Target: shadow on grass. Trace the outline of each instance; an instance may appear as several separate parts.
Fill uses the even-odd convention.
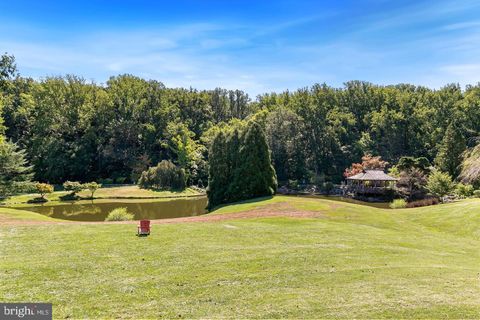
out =
[[[36,198],[31,199],[26,202],[29,204],[35,204],[44,203],[48,202],[48,200],[44,198],[40,197],[36,197]]]
[[[253,199],[244,200],[236,202],[222,204],[213,208],[214,209],[209,210],[208,213],[212,213],[224,207],[231,206],[231,205],[246,204],[259,202],[271,199],[275,196],[263,196],[265,197],[251,198]]]
[[[75,201],[80,199],[80,197],[79,196],[75,194],[70,193],[65,195],[59,196],[59,200],[62,201]]]

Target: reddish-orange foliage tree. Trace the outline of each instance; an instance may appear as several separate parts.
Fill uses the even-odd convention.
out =
[[[364,170],[384,170],[385,168],[388,164],[388,162],[381,160],[380,156],[373,157],[372,155],[368,154],[362,157],[362,163],[353,163],[351,167],[346,169],[344,173],[344,177],[349,177],[357,174],[362,172]]]
[[[362,172],[364,169],[362,164],[360,163],[353,163],[351,167],[345,169],[344,176],[347,177],[353,176],[357,174]]]

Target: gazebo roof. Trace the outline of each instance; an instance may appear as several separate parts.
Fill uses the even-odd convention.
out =
[[[372,181],[397,181],[398,179],[392,177],[386,174],[381,170],[364,170],[363,172],[350,177],[345,178],[349,180]]]

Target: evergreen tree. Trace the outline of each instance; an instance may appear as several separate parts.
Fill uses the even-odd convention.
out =
[[[458,176],[459,172],[459,166],[461,163],[462,158],[461,157],[466,148],[466,142],[464,137],[457,126],[454,123],[450,123],[447,129],[440,145],[438,153],[435,159],[435,164],[441,171],[449,173],[450,175],[454,177]]]
[[[31,167],[27,166],[27,162],[25,158],[25,151],[18,149],[17,145],[8,141],[7,141],[0,136],[0,198],[10,195],[16,192],[21,188],[22,184],[30,181],[32,175],[30,173]]]
[[[228,172],[227,174],[229,178],[228,181],[230,182],[226,191],[226,198],[230,202],[238,201],[241,197],[240,198],[241,190],[241,186],[236,182],[238,179],[235,174],[237,170],[237,168],[241,165],[242,161],[240,157],[241,139],[240,133],[237,128],[228,136],[227,143],[227,158]]]
[[[396,166],[397,169],[401,172],[405,171],[407,172],[413,169],[417,169],[421,171],[425,174],[429,172],[431,164],[430,163],[427,158],[423,157],[416,158],[409,156],[404,156],[399,159],[399,160]]]
[[[243,144],[240,149],[239,156],[240,163],[238,164],[234,173],[233,181],[234,187],[238,191],[238,200],[243,199],[248,199],[263,196],[269,196],[275,194],[277,186],[276,174],[271,162],[270,153],[264,132],[258,123],[251,122],[243,138]]]
[[[217,134],[211,146],[209,157],[209,183],[207,191],[210,209],[222,203],[232,202],[256,197],[273,195],[277,187],[277,183],[275,171],[271,163],[270,153],[265,135],[260,125],[255,122],[250,122],[245,133],[241,132],[236,129],[227,136],[222,130]]]
[[[225,195],[230,178],[228,174],[227,149],[226,136],[221,130],[214,139],[209,152],[209,178],[207,191],[208,201],[208,208],[211,209],[220,204],[225,202]]]

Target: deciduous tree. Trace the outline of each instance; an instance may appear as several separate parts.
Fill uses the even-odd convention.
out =
[[[442,172],[438,170],[434,170],[428,178],[427,183],[427,188],[432,194],[441,198],[451,193],[455,187],[455,185],[452,180],[452,177],[447,173]]]
[[[37,183],[36,186],[37,191],[40,195],[42,199],[46,200],[45,198],[46,194],[52,193],[54,191],[54,187],[51,185],[47,183]]]
[[[353,163],[351,167],[346,169],[344,173],[344,177],[349,177],[357,174],[360,173],[365,170],[384,170],[385,168],[388,164],[388,162],[382,160],[380,156],[373,156],[369,154],[368,154],[362,157],[362,163]]]

